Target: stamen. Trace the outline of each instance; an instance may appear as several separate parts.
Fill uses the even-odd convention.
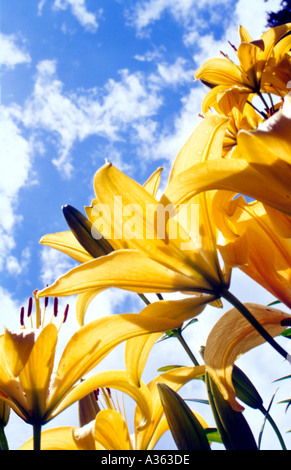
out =
[[[69,305],[70,304],[67,304],[65,309],[64,313],[63,324],[66,320],[68,315]]]
[[[58,299],[57,297],[55,298],[54,299],[53,312],[55,317],[57,316],[58,312]]]
[[[33,293],[35,301],[36,311],[36,328],[39,328],[41,325],[41,312],[39,300],[37,297],[37,294],[38,290],[36,289]]]
[[[49,297],[45,297],[44,299],[44,303],[45,309],[48,305],[49,301]]]
[[[236,53],[237,51],[236,45],[235,47],[230,41],[229,41],[228,40],[229,45],[233,48]]]
[[[99,388],[98,388],[93,391],[94,395],[96,401],[98,401],[99,393]]]
[[[28,306],[27,317],[29,318],[32,312],[33,301],[32,297],[30,297],[28,302]]]
[[[24,312],[24,308],[22,305],[20,312],[20,322],[21,326],[24,326],[24,316],[25,310]]]

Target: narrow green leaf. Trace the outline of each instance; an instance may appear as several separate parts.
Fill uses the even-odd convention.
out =
[[[232,409],[229,403],[225,400],[212,379],[206,371],[205,377],[205,381],[210,404],[217,427],[226,450],[258,450],[254,437],[248,424],[242,413]]]

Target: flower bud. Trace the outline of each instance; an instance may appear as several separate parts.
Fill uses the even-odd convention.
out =
[[[69,205],[67,205],[62,208],[64,216],[69,227],[72,232],[76,238],[83,247],[93,258],[97,258],[104,255],[108,254],[114,250],[110,244],[100,233],[100,239],[93,238],[92,233],[92,224],[83,214],[73,207]]]
[[[170,429],[176,444],[179,450],[211,450],[204,428],[195,415],[182,398],[173,390],[165,384],[157,384],[160,397],[167,420]]]
[[[0,399],[0,426],[5,427],[7,424],[9,419],[10,413],[10,406],[4,401]]]

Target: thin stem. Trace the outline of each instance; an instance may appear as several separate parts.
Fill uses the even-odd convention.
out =
[[[247,99],[247,103],[256,111],[265,119],[269,118],[268,117],[263,111],[261,111],[249,101]]]
[[[282,356],[290,362],[290,358],[287,353],[274,339],[257,320],[252,314],[232,293],[227,290],[229,289],[222,289],[221,295],[224,299],[230,302],[245,318],[272,347]]]
[[[1,425],[0,428],[0,449],[3,450],[9,450],[7,439],[4,430],[4,426]]]
[[[138,294],[141,299],[142,299],[147,306],[148,304],[149,306],[150,302],[144,295],[145,294]]]
[[[257,93],[260,98],[262,101],[265,107],[265,109],[267,112],[269,108],[267,103],[264,97],[261,92],[258,91]]]
[[[180,331],[181,330],[176,330],[173,332],[173,336],[175,336],[179,341],[188,355],[189,357],[192,361],[194,365],[195,366],[199,366],[199,364],[189,347],[183,337]]]
[[[34,450],[40,450],[41,448],[41,424],[33,424],[33,434]]]
[[[264,409],[265,410],[262,410],[264,414],[266,419],[268,420],[274,431],[281,445],[282,449],[283,450],[287,450],[286,446],[279,430],[276,424],[273,419],[270,415],[268,411]]]

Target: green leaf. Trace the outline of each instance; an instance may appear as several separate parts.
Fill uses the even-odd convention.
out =
[[[205,381],[210,404],[217,427],[226,450],[258,450],[253,434],[246,420],[241,412],[238,412],[232,409],[228,401],[225,400],[212,379],[206,371],[205,377]]]
[[[180,365],[167,365],[169,366],[164,366],[156,370],[159,372],[166,372],[177,368],[184,367]]]
[[[200,423],[186,403],[178,394],[165,384],[157,384],[161,400],[168,423],[170,429],[178,449],[181,450],[211,450],[205,431]]]

